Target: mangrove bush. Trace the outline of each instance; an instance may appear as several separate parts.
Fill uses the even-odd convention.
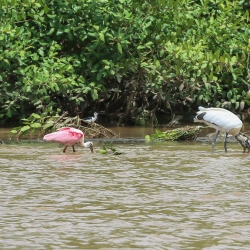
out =
[[[119,117],[119,122],[136,122],[136,118],[141,117],[153,121],[156,113],[177,112],[190,112],[199,105],[223,107],[233,110],[244,109],[250,104],[250,36],[249,15],[250,5],[248,0],[154,0],[135,1],[131,0],[70,0],[66,1],[54,0],[1,0],[0,5],[0,115],[1,124],[10,121],[20,121],[34,113],[53,116],[66,110],[71,116],[79,115],[80,117],[94,111],[102,112],[115,118]]]

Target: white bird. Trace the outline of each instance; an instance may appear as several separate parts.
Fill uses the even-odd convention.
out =
[[[247,137],[239,133],[242,127],[242,122],[236,115],[229,111],[225,109],[221,108],[209,108],[199,107],[199,111],[197,113],[196,117],[194,118],[194,122],[202,122],[208,125],[208,126],[216,129],[216,135],[213,142],[212,143],[212,150],[214,153],[214,147],[217,139],[220,132],[221,131],[225,132],[226,134],[224,142],[224,147],[226,153],[227,151],[227,142],[228,134],[230,134],[235,137],[244,149],[244,153],[247,148],[248,148],[248,153],[250,149],[250,138]]]
[[[98,114],[99,113],[95,112],[93,117],[89,117],[81,119],[85,122],[88,123],[90,123],[95,122],[98,116]]]

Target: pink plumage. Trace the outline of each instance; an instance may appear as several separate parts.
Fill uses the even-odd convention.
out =
[[[55,141],[61,143],[66,143],[70,145],[72,145],[82,140],[84,140],[84,136],[83,132],[77,129],[66,127],[64,127],[59,129],[55,132],[51,133],[44,136],[44,140],[51,141]]]
[[[84,143],[84,133],[80,130],[74,128],[66,127],[62,127],[55,132],[45,135],[43,139],[47,141],[53,141],[65,144],[65,147],[63,151],[65,153],[68,146],[72,144],[73,152],[75,152],[74,144],[79,143],[80,146],[85,147],[90,147],[92,154],[93,152],[93,144],[92,142],[88,142]]]

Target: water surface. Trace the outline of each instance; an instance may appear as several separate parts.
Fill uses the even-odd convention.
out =
[[[211,154],[211,142],[167,142],[133,143],[129,141],[125,143],[115,143],[115,148],[124,153],[117,156],[111,154],[103,155],[98,153],[102,143],[95,141],[95,153],[91,154],[89,150],[76,147],[77,152],[73,153],[70,148],[65,155],[57,143],[29,142],[20,141],[18,144],[14,143],[0,144],[0,185],[1,191],[0,249],[106,249],[223,249],[250,249],[250,243],[250,154],[243,154],[239,144],[230,141],[228,145],[228,154],[224,152],[222,141],[215,145],[215,153]]]

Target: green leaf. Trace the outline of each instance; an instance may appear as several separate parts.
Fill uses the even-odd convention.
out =
[[[111,149],[114,153],[116,150],[116,149],[111,147],[108,148]]]
[[[46,123],[43,127],[44,131],[45,130],[48,128],[53,126],[54,124],[54,122],[50,123]]]
[[[201,69],[203,69],[207,67],[207,63],[205,62],[201,65]]]
[[[8,110],[6,114],[8,117],[12,117],[12,114],[11,109],[8,109]]]
[[[198,100],[202,100],[203,99],[203,95],[199,95],[198,98]]]
[[[30,128],[30,126],[26,125],[28,126],[23,126],[20,130],[23,132],[29,130]]]
[[[97,75],[97,80],[99,81],[102,77],[102,73],[100,71]]]
[[[212,81],[214,76],[212,70],[209,75],[209,80]]]
[[[210,89],[211,86],[210,83],[205,82],[204,84],[206,89]]]
[[[206,75],[202,75],[202,78],[203,82],[207,83],[205,82],[207,82],[207,78]]]
[[[31,86],[29,84],[26,89],[26,92],[30,92],[31,90]]]
[[[122,153],[116,150],[112,153],[115,155],[119,155],[122,154]]]
[[[150,48],[150,46],[154,44],[152,41],[150,41],[146,43],[145,46]]]
[[[227,98],[230,100],[232,97],[232,91],[230,89],[227,93]]]
[[[238,103],[237,101],[235,104],[235,109],[238,109],[240,105],[239,101]]]
[[[120,53],[121,55],[122,53],[122,47],[121,43],[118,42],[117,45],[118,50]]]
[[[25,51],[23,50],[20,51],[20,56],[23,57],[25,56]]]
[[[44,5],[44,12],[47,14],[49,10],[47,5]]]
[[[53,18],[57,16],[54,14],[47,14],[48,17],[52,19]]]
[[[15,134],[18,132],[18,131],[14,129],[9,132]]]
[[[33,123],[29,125],[33,128],[40,128],[41,126],[41,124],[39,123]]]
[[[104,42],[105,42],[104,34],[101,32],[100,31],[99,36],[101,41]]]
[[[41,117],[41,116],[35,113],[32,113],[31,117],[32,116],[35,118],[40,119]]]
[[[100,152],[98,153],[105,154],[107,153],[107,150],[105,150],[102,149],[98,151]]]
[[[93,100],[97,100],[98,98],[98,94],[96,89],[92,89],[94,90],[91,90],[91,95]]]

